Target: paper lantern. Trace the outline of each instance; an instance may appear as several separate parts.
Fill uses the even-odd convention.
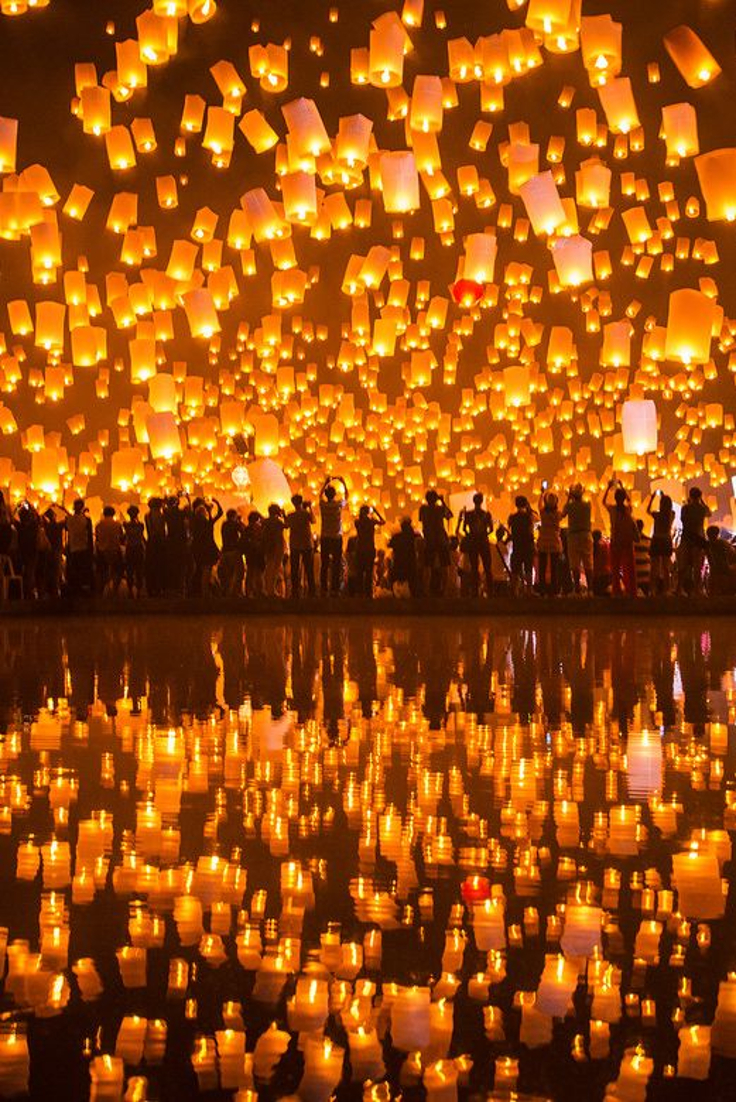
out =
[[[521,185],[519,192],[523,200],[535,234],[540,235],[550,235],[565,222],[565,213],[552,173],[548,171],[531,178]]]
[[[605,113],[609,128],[614,134],[627,134],[640,125],[639,119],[630,79],[626,77],[619,77],[606,83],[598,88],[600,100]]]
[[[120,449],[111,455],[111,474],[110,479],[112,487],[125,493],[142,481],[144,474],[144,467],[143,456],[139,448],[134,447]]]
[[[270,504],[287,505],[291,496],[291,490],[287,478],[279,464],[269,458],[260,458],[247,465],[247,471],[250,482],[250,492],[253,505],[262,515],[266,515]]]
[[[550,246],[558,278],[561,286],[576,287],[593,280],[592,257],[592,243],[580,235],[575,235],[570,237],[557,239]]]
[[[597,16],[583,16],[581,23],[581,46],[584,65],[592,85],[600,85],[617,76],[621,70],[622,58],[622,25],[614,21],[608,13]]]
[[[18,124],[18,120],[12,118],[0,117],[0,173],[11,173],[16,171],[16,159]]]
[[[194,24],[202,24],[210,20],[214,15],[216,11],[216,4],[215,0],[188,0],[187,5],[189,17]]]
[[[282,111],[298,155],[309,154],[314,158],[330,150],[331,144],[319,111],[313,100],[302,97],[283,106]]]
[[[648,400],[629,400],[624,403],[622,409],[622,421],[623,449],[626,454],[640,456],[650,453],[656,452],[658,439],[657,426],[657,411],[654,401]]]
[[[310,172],[294,172],[285,174],[281,178],[281,185],[284,208],[284,215],[287,221],[299,224],[312,224],[316,221],[318,210],[318,205],[315,176]]]
[[[665,139],[668,158],[673,159],[695,156],[699,153],[699,145],[696,110],[691,103],[679,103],[662,106],[662,135]]]
[[[530,404],[530,369],[524,365],[509,366],[503,370],[503,383],[504,397],[506,405],[515,408]]]
[[[717,303],[701,292],[690,288],[684,288],[670,293],[665,348],[665,359],[677,361],[687,364],[703,364],[709,361],[713,331],[718,313]]]
[[[182,449],[179,431],[176,419],[172,412],[154,413],[148,415],[146,419],[146,429],[152,458],[170,461],[181,456]]]
[[[437,133],[442,129],[443,113],[443,105],[442,84],[439,76],[432,76],[418,75],[415,79],[412,93],[409,120],[411,129],[428,133]]]
[[[33,451],[31,459],[31,484],[36,491],[52,498],[58,494],[60,486],[59,467],[59,453],[57,448],[45,447],[41,450]]]
[[[576,197],[578,205],[595,209],[606,209],[610,204],[610,194],[612,175],[611,170],[598,159],[594,158],[582,162],[579,169],[575,174],[576,182]]]
[[[730,147],[711,151],[696,157],[695,165],[702,193],[706,203],[707,217],[709,221],[725,220],[732,223],[736,218],[736,148]]]
[[[479,284],[491,283],[494,277],[495,263],[497,251],[497,240],[495,234],[487,233],[473,233],[466,236],[464,240],[465,253],[463,263],[463,279]]]
[[[369,56],[369,66],[368,73],[370,83],[376,87],[391,88],[400,86],[403,80],[404,32],[399,21],[383,20],[370,31]]]
[[[220,325],[215,306],[210,291],[203,287],[183,294],[182,299],[192,337],[202,337],[208,339],[220,331]]]
[[[386,213],[405,213],[418,209],[420,204],[419,189],[419,180],[414,155],[410,150],[381,153],[380,161],[381,189]]]
[[[157,413],[166,412],[175,413],[178,405],[176,381],[172,375],[160,373],[152,376],[148,381],[149,391],[149,403],[153,411]]]
[[[713,56],[696,33],[688,25],[681,25],[674,28],[664,36],[664,45],[671,59],[690,88],[699,88],[707,84],[720,74],[721,70]]]
[[[467,309],[476,304],[483,297],[483,285],[477,281],[463,278],[454,282],[450,287],[450,290],[454,301]]]
[[[238,125],[245,138],[257,153],[264,153],[278,143],[278,135],[270,125],[263,114],[256,108],[245,113]]]

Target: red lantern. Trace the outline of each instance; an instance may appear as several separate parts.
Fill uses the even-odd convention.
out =
[[[460,279],[450,285],[450,291],[454,300],[457,304],[467,308],[474,306],[482,297],[484,292],[483,284],[476,281],[464,279]]]
[[[469,906],[475,903],[481,903],[490,898],[491,892],[489,880],[485,877],[476,875],[466,877],[461,886],[461,893],[464,903]]]

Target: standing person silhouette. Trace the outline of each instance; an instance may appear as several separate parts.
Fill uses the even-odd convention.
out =
[[[419,509],[419,520],[423,530],[425,562],[429,573],[429,588],[431,596],[443,596],[450,559],[450,544],[445,522],[453,518],[453,514],[441,495],[436,490],[428,490],[425,495],[425,502]]]
[[[326,480],[321,490],[319,503],[321,524],[320,533],[320,587],[323,597],[328,591],[333,595],[337,595],[341,588],[343,560],[343,543],[342,514],[347,504],[347,485],[341,476],[329,477]],[[339,499],[333,482],[340,482],[344,495]]]
[[[465,536],[468,555],[470,561],[472,592],[475,597],[479,596],[480,584],[479,562],[483,565],[484,579],[487,595],[492,594],[492,579],[490,534],[493,530],[493,521],[490,511],[483,508],[484,495],[477,491],[473,496],[473,506],[471,510],[463,509],[458,519],[458,530],[462,530]]]
[[[638,536],[638,531],[627,492],[621,484],[611,481],[608,485],[602,502],[609,512],[611,534],[610,549],[612,580],[612,592],[614,596],[621,595],[623,581],[623,589],[628,597],[637,597],[636,580],[635,547]],[[615,484],[617,487],[614,494],[614,505],[608,504],[609,493]]]
[[[316,590],[314,574],[314,551],[312,539],[312,526],[315,520],[310,502],[305,502],[301,494],[294,494],[291,499],[294,510],[285,517],[285,526],[289,533],[290,568],[291,574],[291,596],[298,599],[301,592],[301,571],[303,565],[309,596],[314,597]]]
[[[512,546],[510,565],[513,595],[531,592],[532,587],[534,556],[534,523],[536,514],[525,496],[520,495],[515,498],[516,511],[509,516],[508,523]]]
[[[375,543],[375,528],[385,525],[385,520],[375,507],[363,504],[360,508],[358,517],[355,522],[356,536],[356,549],[357,593],[369,597],[373,597],[374,569],[376,552]]]
[[[562,519],[567,518],[567,555],[575,592],[593,593],[593,560],[592,511],[590,501],[585,500],[582,483],[577,483],[568,490],[568,497],[561,514]],[[585,590],[582,584],[583,572],[585,576]]]
[[[652,492],[646,510],[653,519],[653,529],[650,549],[652,594],[657,595],[669,594],[671,587],[671,581],[673,546],[673,527],[675,516],[671,497],[658,490]],[[658,497],[659,509],[653,510],[653,504]]]

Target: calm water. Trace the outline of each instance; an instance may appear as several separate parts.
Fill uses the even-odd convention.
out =
[[[484,626],[476,620],[251,622],[182,619],[0,623],[0,925],[7,928],[7,966],[0,1026],[0,1094],[23,1085],[28,1064],[33,1098],[86,1099],[92,1078],[110,1076],[109,1094],[93,1082],[93,1098],[189,1099],[222,1086],[273,1098],[298,1093],[308,1102],[402,1094],[438,1102],[469,1096],[484,1096],[504,1081],[535,1097],[602,1099],[615,1081],[618,1098],[658,1098],[736,1098],[736,983],[725,983],[736,962],[730,831],[736,828],[736,632],[724,621],[700,633],[690,621],[588,628],[574,621],[524,632],[517,621]]]

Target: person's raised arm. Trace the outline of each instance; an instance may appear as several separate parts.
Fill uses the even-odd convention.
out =
[[[223,515],[224,511],[218,499],[213,498],[212,500],[214,505],[216,506],[216,512],[212,522],[216,523]]]
[[[614,484],[614,480],[609,480],[609,481],[603,496],[602,503],[604,506],[608,506],[608,500],[610,492]]]
[[[647,511],[648,515],[654,515],[654,511],[652,507],[654,500],[656,496],[656,491],[652,491],[649,498],[647,505]]]
[[[372,510],[379,526],[383,526],[386,522],[384,518],[376,507],[372,505]]]
[[[332,477],[328,476],[325,480],[320,490],[320,497],[324,496],[326,490],[332,481]]]

